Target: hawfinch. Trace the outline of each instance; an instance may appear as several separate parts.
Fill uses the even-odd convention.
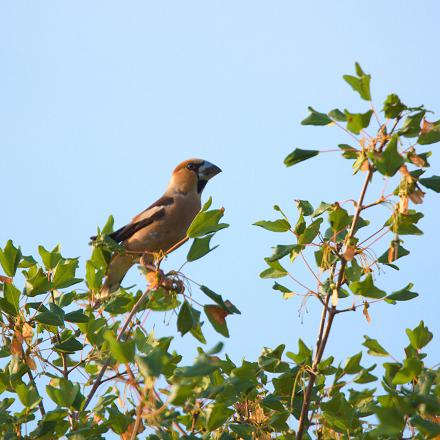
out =
[[[222,171],[219,167],[207,161],[199,159],[190,159],[179,164],[174,170],[165,193],[155,202],[133,218],[130,223],[108,235],[114,240],[122,245],[128,253],[115,254],[112,258],[107,269],[106,279],[99,295],[103,299],[118,288],[128,270],[142,257],[143,264],[153,264],[154,253],[165,252],[185,238],[187,230],[201,208],[201,194],[208,181]]]

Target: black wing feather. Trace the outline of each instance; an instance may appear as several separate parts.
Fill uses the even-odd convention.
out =
[[[159,219],[165,215],[165,209],[160,209],[162,210],[157,211],[149,217],[133,223],[131,223],[125,226],[110,234],[108,236],[117,242],[121,242],[126,240],[132,236],[141,229],[152,224],[155,221]]]
[[[115,241],[119,243],[126,240],[132,236],[137,232],[143,228],[150,225],[161,218],[165,215],[165,209],[163,208],[154,213],[149,217],[126,225],[108,235],[111,238]],[[96,240],[97,236],[92,236],[94,237],[90,237],[92,241]],[[160,206],[159,204],[155,206]]]

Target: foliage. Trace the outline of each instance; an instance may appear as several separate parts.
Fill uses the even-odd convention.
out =
[[[334,320],[359,310],[370,321],[369,308],[380,301],[392,305],[418,297],[411,282],[391,293],[377,287],[379,270],[384,265],[398,270],[399,259],[409,255],[401,236],[423,234],[418,224],[424,215],[408,206],[423,204],[423,187],[440,192],[439,176],[425,177],[430,152],[420,151],[420,147],[440,141],[440,121],[428,122],[426,108],[406,106],[395,93],[388,96],[383,104],[384,123],[371,102],[370,78],[357,63],[355,76],[345,74],[344,79],[370,106],[363,114],[334,109],[325,114],[312,109],[302,125],[337,126],[350,136],[353,145],[338,145],[342,158],[352,161],[353,173],[365,173],[357,201],[322,202],[316,207],[306,200],[296,200],[298,219],[288,218],[280,207],[274,206],[279,218],[254,223],[288,240],[274,247],[260,278],[293,280],[290,266],[296,260],[304,262],[317,282],[313,289],[298,282],[298,289],[275,281],[272,288],[287,299],[295,296],[318,301],[323,309],[315,348],[309,347],[299,338],[297,351],[286,351],[285,345],[264,349],[258,360],[235,363],[226,355],[220,357],[221,343],[210,349],[199,348],[194,364],[185,366],[180,355],[169,347],[174,336],[158,336],[144,327],[147,314],[174,311],[177,331],[205,345],[203,330],[205,317],[216,331],[227,338],[229,316],[241,313],[231,302],[204,285],[198,285],[198,294],[192,293],[191,284],[181,269],[164,274],[159,267],[167,254],[156,255],[156,271],[146,273],[147,290],[121,289],[102,305],[95,302],[112,253],[125,251],[108,237],[113,227],[112,217],[99,233],[90,258],[81,270],[79,259],[63,257],[59,245],[51,250],[38,247],[39,259],[26,255],[10,240],[0,251],[0,263],[4,273],[0,278],[0,323],[2,331],[0,382],[0,439],[48,439],[65,437],[73,439],[103,439],[112,432],[124,439],[298,439],[316,437],[322,439],[355,439],[440,438],[440,370],[426,362],[426,349],[433,336],[422,320],[415,329],[407,329],[408,344],[401,356],[394,356],[378,341],[365,335],[364,349],[340,362],[324,354]],[[194,262],[213,250],[211,239],[228,224],[220,223],[225,210],[212,208],[210,199],[189,228],[187,239],[192,239],[186,263]],[[375,175],[398,181],[394,191],[366,204],[366,193]],[[326,152],[296,148],[284,161],[291,167]],[[378,229],[369,213],[378,206],[391,210],[389,218]],[[377,121],[376,133],[366,131]],[[384,250],[382,243],[386,236],[391,239]],[[85,279],[76,274],[83,269]]]

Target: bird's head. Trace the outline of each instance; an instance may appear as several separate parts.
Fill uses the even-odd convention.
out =
[[[170,180],[169,189],[184,193],[196,192],[200,194],[210,179],[221,172],[221,169],[217,166],[205,160],[199,159],[189,159],[179,164],[174,170]]]

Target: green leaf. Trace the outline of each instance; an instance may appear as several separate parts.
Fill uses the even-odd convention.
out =
[[[207,201],[204,204],[201,210],[202,211],[208,211],[209,207],[210,208],[212,204],[212,197],[209,197]]]
[[[321,126],[330,124],[332,121],[327,114],[318,112],[315,110],[310,106],[309,105],[308,109],[310,112],[309,116],[302,121],[301,124],[304,125],[308,125]]]
[[[379,172],[384,175],[390,177],[394,175],[404,163],[404,158],[399,154],[397,146],[398,144],[398,135],[394,134],[388,143],[385,149],[382,153],[372,153],[371,156],[373,163]]]
[[[51,311],[45,311],[47,312],[42,312],[35,316],[34,320],[42,324],[57,326],[64,326],[64,322],[62,317],[58,314]]]
[[[165,311],[172,310],[178,307],[179,303],[176,296],[173,292],[167,290],[162,287],[160,287],[155,290],[151,291],[149,295],[149,300],[146,305],[147,308],[156,311]]]
[[[155,347],[154,349],[149,352],[147,356],[143,356],[135,355],[135,361],[139,368],[139,370],[144,377],[146,379],[152,376],[155,377],[159,377],[163,370],[166,361],[166,357],[165,353],[163,349],[159,347]]]
[[[74,353],[75,351],[79,351],[83,349],[83,344],[73,337],[70,337],[70,338],[60,343],[54,345],[54,350],[59,352],[68,353]]]
[[[343,150],[342,156],[347,159],[351,159],[354,160],[358,158],[359,156],[360,151],[351,146],[347,144],[339,144],[338,147],[342,150]]]
[[[252,434],[255,430],[255,429],[252,425],[245,423],[242,423],[238,424],[230,424],[229,427],[234,433],[238,435],[238,438],[248,440],[248,439],[252,439]],[[231,437],[231,439],[235,439],[235,437]],[[220,438],[219,440],[225,440],[221,438]],[[263,405],[264,407],[264,402]]]
[[[314,211],[311,217],[313,218],[318,217],[328,210],[334,205],[326,203],[325,202],[321,202],[317,209]]]
[[[267,395],[261,402],[262,406],[263,406],[267,408],[272,409],[276,411],[284,411],[285,409],[280,398],[273,395]]]
[[[301,214],[294,228],[294,233],[297,235],[301,235],[304,231],[306,227],[306,223],[304,218]]]
[[[87,286],[92,290],[98,290],[101,288],[105,270],[97,268],[91,260],[90,260],[86,262],[86,278]]]
[[[369,338],[368,336],[364,335],[365,340],[364,341],[362,345],[368,348],[368,354],[372,355],[373,356],[382,356],[386,357],[390,354],[381,346],[377,340]]]
[[[124,364],[128,363],[133,362],[135,354],[135,339],[129,339],[121,342],[117,340],[113,332],[109,330],[106,330],[103,335],[105,340],[107,341],[109,345],[110,351],[115,360],[119,362]]]
[[[347,359],[344,369],[344,372],[348,374],[356,374],[360,372],[362,368],[360,364],[360,363],[362,356],[362,352],[359,352],[359,353]]]
[[[345,122],[346,120],[346,115],[342,112],[339,109],[335,108],[328,113],[328,116],[332,119],[341,122]]]
[[[34,385],[21,383],[15,387],[15,391],[17,394],[22,404],[27,408],[31,408],[37,405],[41,400],[41,399]]]
[[[323,222],[323,218],[318,218],[312,222],[298,238],[298,244],[299,244],[303,245],[312,243],[314,239],[315,239],[319,232],[321,223]]]
[[[406,332],[410,341],[411,345],[414,349],[418,350],[426,346],[432,339],[433,335],[424,324],[424,321],[421,321],[417,327],[412,330],[406,328]]]
[[[11,276],[9,277],[14,277],[22,255],[20,248],[16,248],[13,244],[12,240],[8,240],[4,248],[0,250],[0,263],[6,275]]]
[[[228,314],[223,308],[217,305],[205,305],[204,308],[205,313],[208,319],[216,331],[225,337],[229,337],[229,333],[225,319]]]
[[[197,360],[193,365],[185,367],[180,367],[175,370],[175,377],[184,377],[189,378],[196,377],[200,377],[209,375],[215,371],[219,369],[220,365],[218,361],[214,358],[202,357]]]
[[[292,352],[288,352],[287,351],[286,356],[293,360],[296,364],[310,364],[311,360],[312,352],[302,340],[300,337],[298,340],[298,347],[299,349],[297,354],[296,354]]]
[[[378,378],[367,371],[368,370],[363,369],[359,375],[354,379],[354,382],[360,384],[364,384],[374,382],[376,382]]]
[[[378,407],[376,410],[376,415],[381,423],[377,429],[378,433],[379,434],[383,433],[385,435],[381,435],[377,438],[397,439],[402,436],[401,433],[404,432],[405,422],[403,413],[399,410],[393,407]]]
[[[420,111],[420,112],[407,116],[404,122],[402,127],[399,131],[399,134],[408,137],[414,137],[419,135],[422,120],[425,115],[426,111]]]
[[[37,266],[33,266],[27,271],[22,271],[26,278],[25,287],[25,295],[32,297],[41,294],[45,293],[51,289],[52,285],[48,279],[47,274],[45,274],[41,268],[37,268]]]
[[[273,290],[275,290],[279,291],[283,293],[291,293],[291,289],[288,288],[276,282],[274,282],[274,285],[272,287]]]
[[[80,392],[80,385],[72,382],[64,378],[59,378],[57,379],[51,379],[51,385],[46,385],[46,391],[48,395],[58,406],[63,407],[71,407],[75,401],[77,397]]]
[[[207,234],[214,233],[222,229],[229,227],[229,225],[225,223],[219,223],[220,219],[224,216],[224,208],[207,211],[200,211],[195,218],[188,229],[187,234],[189,238],[196,238],[201,237]],[[206,207],[210,205],[205,204]]]
[[[321,409],[323,410],[324,414],[325,425],[334,430],[342,433],[351,431],[356,425],[355,410],[345,398],[343,394],[339,393],[335,393],[331,399],[321,404]]]
[[[413,283],[409,283],[407,286],[402,289],[398,291],[396,291],[391,294],[387,296],[385,300],[388,302],[403,301],[407,301],[412,299],[418,296],[418,293],[416,293],[409,290],[413,287]]]
[[[58,263],[62,258],[60,251],[60,245],[55,246],[53,250],[51,251],[46,250],[41,244],[38,248],[38,251],[41,257],[46,270],[51,270],[55,268]]]
[[[226,421],[228,419],[234,414],[234,411],[223,404],[218,403],[213,405],[210,411],[206,421],[206,426],[209,431],[213,431],[223,425]]]
[[[201,284],[200,289],[200,290],[211,299],[219,305],[226,311],[230,314],[241,314],[241,312],[228,300],[224,301],[221,295],[217,294],[207,287]]]
[[[10,313],[14,316],[16,316],[19,312],[19,301],[21,293],[15,286],[11,284],[5,283],[3,288],[4,292],[4,298],[7,302],[9,304],[12,306],[13,313]]]
[[[288,155],[284,160],[284,164],[288,167],[292,166],[316,156],[320,153],[319,150],[307,150],[296,148],[293,152]]]
[[[440,176],[434,175],[428,178],[421,178],[419,179],[419,183],[428,188],[438,193],[440,192]]]
[[[280,344],[274,349],[264,348],[261,355],[258,359],[258,364],[264,371],[274,373],[284,372],[289,370],[289,366],[286,362],[280,361],[285,348],[285,344]]]
[[[268,259],[269,262],[273,262],[278,260],[288,255],[293,251],[297,251],[299,253],[304,247],[300,245],[276,245],[278,246],[271,248],[273,249],[273,253],[272,254]]]
[[[22,255],[21,260],[21,261],[18,266],[20,268],[29,268],[37,264],[37,261],[31,256],[26,256]]]
[[[440,119],[439,121],[433,122],[432,123],[426,122],[428,129],[420,135],[417,142],[421,145],[426,145],[434,143],[440,142]]]
[[[413,210],[409,210],[407,214],[398,213],[396,216],[394,213],[384,225],[389,226],[392,231],[400,235],[423,235],[423,232],[415,225],[424,215],[421,213]]]
[[[67,313],[64,316],[64,320],[70,322],[79,323],[83,323],[88,322],[90,318],[87,315],[86,316],[82,310],[75,310],[75,311]]]
[[[280,261],[275,261],[271,262],[266,258],[265,260],[269,267],[260,273],[260,277],[264,279],[271,278],[280,278],[286,276],[288,273],[286,269],[278,262]]]
[[[351,224],[352,218],[345,209],[341,208],[339,204],[335,204],[333,208],[329,213],[329,222],[333,231],[338,233],[342,231]]]
[[[106,408],[109,414],[108,420],[108,424],[113,431],[117,434],[121,435],[126,434],[130,425],[133,421],[132,416],[122,413],[114,404],[111,406]]]
[[[54,289],[58,289],[65,288],[83,281],[81,278],[75,278],[75,273],[78,266],[78,259],[69,259],[65,260],[61,260],[57,263],[52,281],[53,287]]]
[[[423,366],[423,362],[417,359],[413,358],[408,358],[404,360],[404,364],[402,368],[397,372],[392,381],[393,385],[405,384],[417,378],[421,371]]]
[[[370,272],[362,281],[353,282],[349,284],[349,287],[352,292],[363,297],[379,299],[385,297],[386,293],[382,290],[377,288],[373,283],[373,278]]]
[[[278,219],[280,220],[270,221],[258,221],[253,224],[254,225],[261,227],[264,229],[274,232],[285,232],[289,230],[291,226],[290,225],[285,219]]]
[[[392,261],[396,261],[396,260],[409,254],[410,252],[400,245],[400,240],[397,246],[397,253],[396,258]],[[391,265],[388,261],[388,250],[382,254],[378,259],[378,262],[397,268],[397,266],[393,265]],[[391,242],[390,246],[394,246],[394,242]]]
[[[351,282],[359,281],[363,273],[363,269],[362,268],[358,263],[356,259],[353,259],[351,263],[350,267],[346,268],[346,278]]]
[[[114,217],[111,215],[110,214],[101,232],[103,235],[107,235],[111,234],[114,230]]]
[[[9,315],[12,317],[16,316],[17,314],[15,307],[11,304],[4,298],[0,297],[0,310],[1,310],[8,315]]]
[[[386,118],[394,119],[395,118],[401,114],[407,107],[401,102],[399,97],[395,94],[389,94],[384,102],[383,110]]]
[[[352,88],[354,91],[358,92],[361,98],[367,101],[371,101],[370,86],[371,75],[362,74],[359,78],[349,75],[344,75],[343,78]]]
[[[290,415],[289,411],[284,411],[280,412],[277,412],[273,413],[268,422],[268,423],[272,428],[273,429],[277,431],[286,431],[290,428],[289,427],[286,422]]]
[[[361,130],[369,126],[370,120],[374,111],[370,110],[365,113],[351,113],[347,110],[345,110],[345,114],[347,118],[347,129],[355,134],[360,134]]]
[[[305,216],[310,216],[314,212],[313,207],[309,201],[305,200],[295,200],[295,202],[297,206],[298,212],[299,210],[300,215]]]
[[[440,436],[440,424],[437,422],[428,420],[422,416],[416,415],[410,419],[411,425],[416,427],[424,436],[423,438],[429,438],[434,440]]]
[[[218,247],[218,245],[210,249],[210,241],[214,234],[211,234],[201,238],[195,238],[187,255],[187,261],[191,262],[201,258]]]
[[[186,300],[182,304],[178,314],[177,323],[177,328],[179,332],[183,335],[190,331],[197,323],[194,317],[192,312],[192,308]]]

